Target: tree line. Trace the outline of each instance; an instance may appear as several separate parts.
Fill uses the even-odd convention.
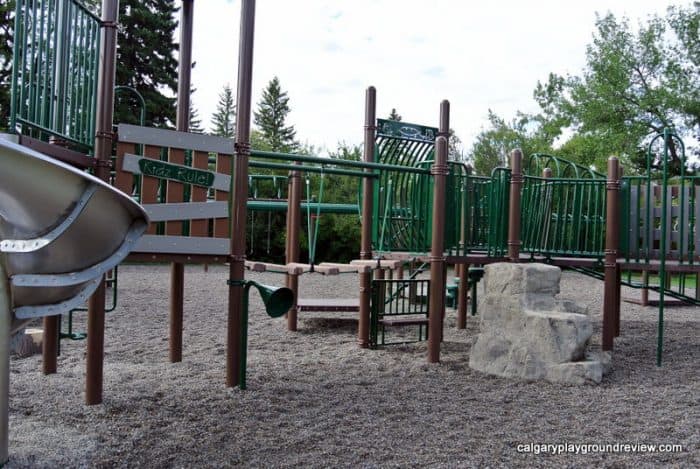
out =
[[[607,157],[618,156],[629,174],[646,173],[647,147],[651,139],[665,128],[674,129],[689,145],[686,156],[700,156],[700,35],[700,1],[691,5],[670,6],[664,16],[653,15],[634,27],[626,17],[618,18],[610,13],[597,16],[592,42],[586,47],[586,66],[578,75],[560,75],[552,73],[535,87],[533,96],[541,111],[533,114],[519,112],[511,119],[504,118],[489,110],[487,127],[479,133],[467,154],[478,174],[488,175],[494,167],[505,164],[505,157],[512,148],[521,147],[526,155],[539,152],[556,154],[605,173]],[[699,169],[697,159],[687,168],[681,168],[679,149],[671,145],[671,170],[673,174]],[[652,173],[658,173],[660,160],[652,157]]]

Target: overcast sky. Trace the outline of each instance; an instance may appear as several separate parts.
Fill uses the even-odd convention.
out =
[[[333,150],[339,141],[359,145],[363,137],[365,89],[371,85],[377,87],[377,117],[386,117],[393,107],[409,122],[437,126],[440,100],[447,99],[451,104],[451,126],[462,140],[466,152],[477,133],[487,125],[488,108],[505,118],[512,118],[517,110],[528,112],[537,111],[532,92],[538,80],[545,81],[549,73],[578,74],[585,65],[585,46],[591,42],[596,12],[627,16],[635,25],[652,13],[663,14],[667,6],[680,3],[663,0],[520,0],[465,1],[453,0],[257,0],[253,79],[253,108],[260,99],[262,89],[276,75],[290,98],[291,111],[287,123],[294,125],[300,140]],[[236,90],[240,0],[198,0],[194,5],[193,71],[192,81],[197,90],[192,99],[207,131],[223,85],[229,83]]]

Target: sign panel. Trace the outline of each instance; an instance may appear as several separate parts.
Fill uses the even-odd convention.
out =
[[[430,127],[407,123],[399,121],[386,120],[382,119],[377,119],[377,135],[384,136],[411,139],[426,142],[434,142],[438,132],[437,128]]]
[[[180,165],[171,164],[156,160],[143,158],[138,161],[139,168],[143,175],[172,180],[188,184],[206,187],[210,187],[214,184],[215,174],[211,172],[196,169]]]

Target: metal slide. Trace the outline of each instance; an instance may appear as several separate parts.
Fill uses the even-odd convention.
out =
[[[0,465],[8,459],[9,342],[11,333],[33,318],[62,314],[84,303],[97,287],[103,275],[123,260],[148,226],[148,218],[141,206],[122,193],[97,178],[20,145],[0,138]]]

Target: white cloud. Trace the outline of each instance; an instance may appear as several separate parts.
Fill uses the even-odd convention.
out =
[[[546,80],[548,73],[577,73],[584,65],[586,45],[592,38],[596,11],[628,16],[633,23],[652,13],[661,13],[673,2],[661,0],[592,0],[580,2],[550,0],[477,2],[397,0],[359,0],[348,2],[325,0],[259,0],[257,4],[254,55],[253,108],[267,82],[276,75],[289,95],[292,109],[288,122],[296,125],[298,138],[333,149],[338,141],[360,143],[363,135],[364,91],[370,84],[377,88],[379,118],[385,116],[394,108],[408,121],[429,125],[437,125],[440,100],[447,99],[451,102],[451,125],[467,146],[485,123],[488,108],[509,119],[517,110],[536,111],[536,106],[531,96],[537,80]],[[197,64],[192,76],[193,84],[198,90],[193,100],[207,126],[222,87],[227,82],[236,87],[240,2],[227,0],[195,1],[193,57]]]

